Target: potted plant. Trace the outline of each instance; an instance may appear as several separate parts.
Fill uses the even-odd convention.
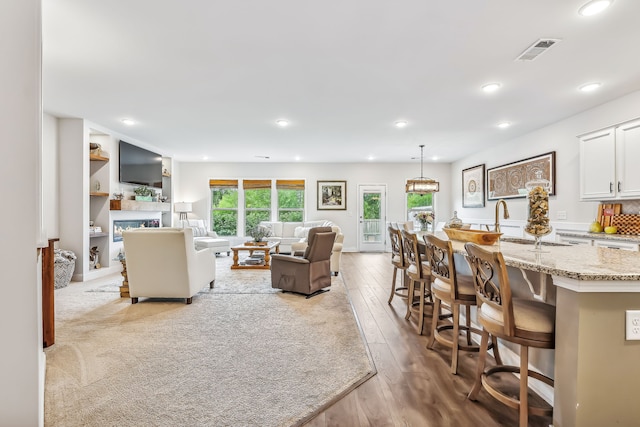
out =
[[[152,196],[153,192],[151,189],[146,186],[139,186],[134,188],[135,200],[138,201],[152,201]]]
[[[249,231],[249,235],[253,238],[254,242],[258,244],[262,242],[264,238],[270,237],[271,233],[269,229],[263,226],[258,225],[254,227]]]

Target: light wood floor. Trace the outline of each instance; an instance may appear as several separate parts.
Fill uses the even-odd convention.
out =
[[[449,350],[437,344],[433,351],[426,348],[428,332],[421,336],[416,333],[416,314],[408,321],[404,319],[406,304],[403,299],[395,296],[391,306],[387,303],[391,287],[392,268],[389,253],[375,254],[342,253],[341,274],[346,284],[377,369],[376,375],[307,423],[307,427],[342,426],[449,426],[453,427],[478,426],[517,426],[517,411],[500,404],[483,390],[475,403],[465,398],[471,387],[478,354],[461,353],[458,371],[458,375],[452,375],[449,370],[450,358]],[[551,417],[530,417],[530,426],[548,426],[552,424]],[[425,320],[425,331],[429,330],[430,320]]]

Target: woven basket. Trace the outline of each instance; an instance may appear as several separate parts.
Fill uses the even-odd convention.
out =
[[[71,280],[75,267],[75,261],[76,257],[74,253],[71,251],[56,249],[54,252],[54,289],[59,289],[68,286]]]

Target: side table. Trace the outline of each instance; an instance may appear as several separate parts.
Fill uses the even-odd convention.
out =
[[[120,287],[120,296],[123,298],[130,298],[128,280],[126,265],[126,259],[120,259],[123,268],[121,272],[121,274],[123,277],[123,282],[121,286]]]

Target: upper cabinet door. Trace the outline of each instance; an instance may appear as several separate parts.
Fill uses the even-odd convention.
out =
[[[616,149],[617,165],[616,174],[617,176],[616,189],[618,197],[623,198],[638,198],[640,194],[640,120],[636,120],[622,125],[616,128]]]
[[[580,197],[584,200],[603,200],[615,198],[616,182],[616,171],[615,167],[616,159],[615,128],[612,127],[604,130],[596,132],[580,137]]]

